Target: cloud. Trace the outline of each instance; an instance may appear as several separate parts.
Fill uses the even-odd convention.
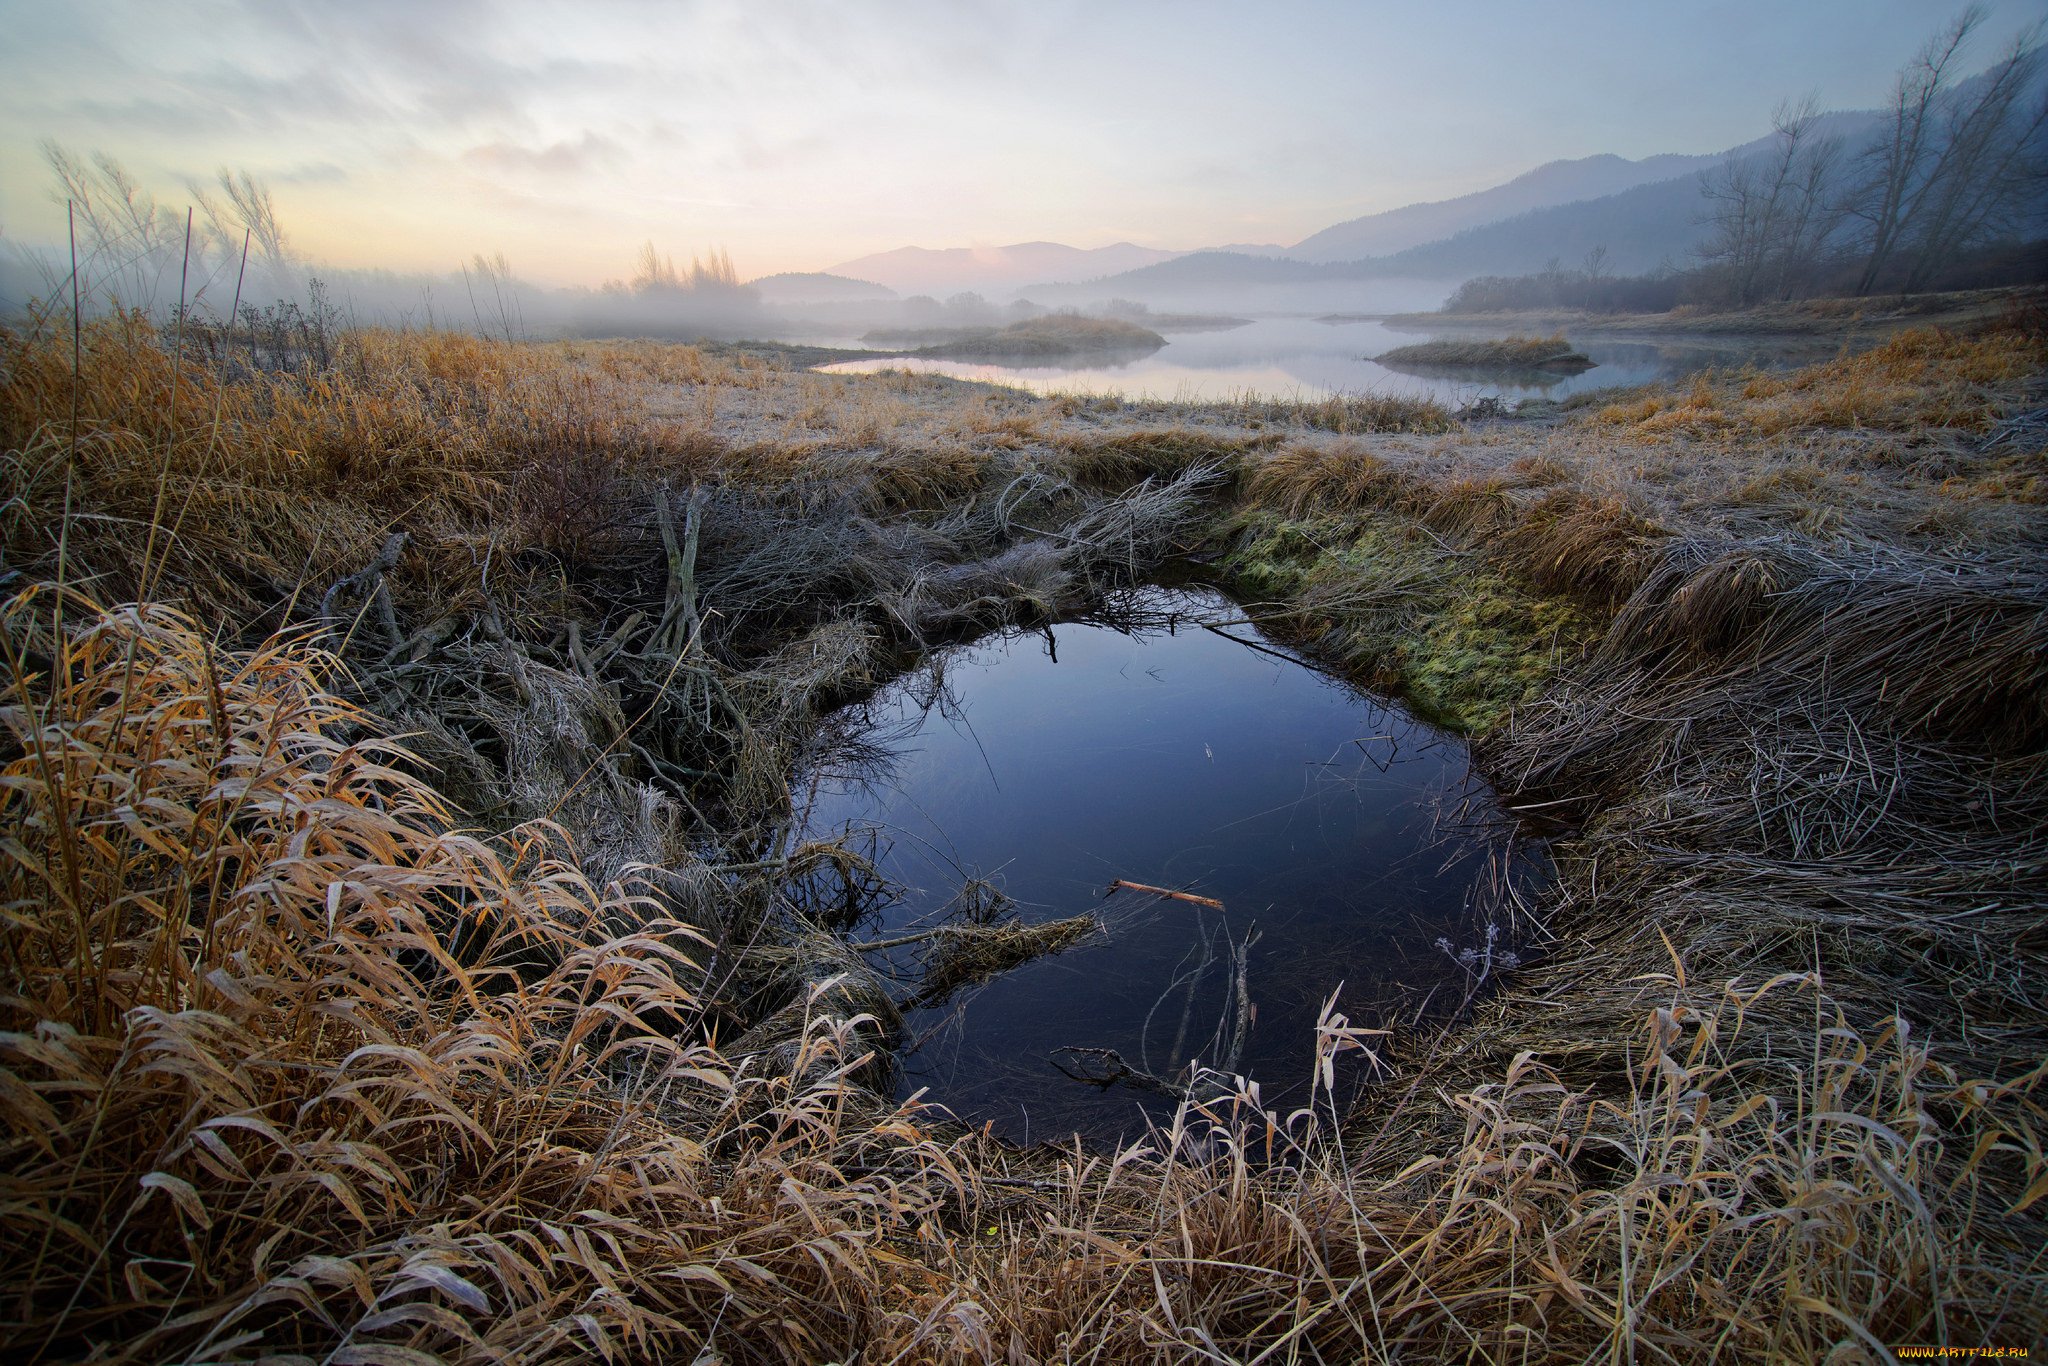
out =
[[[472,146],[459,154],[462,161],[478,169],[503,173],[557,176],[586,174],[611,168],[623,160],[624,150],[616,141],[587,129],[579,140],[559,141],[538,149],[502,140]]]
[[[268,178],[279,183],[305,185],[342,183],[349,178],[349,171],[330,161],[303,163],[272,172]]]

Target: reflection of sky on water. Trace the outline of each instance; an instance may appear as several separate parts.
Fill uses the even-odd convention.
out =
[[[1342,983],[1342,1007],[1356,1011],[1398,983],[1457,991],[1465,980],[1433,943],[1440,934],[1471,943],[1474,888],[1506,828],[1458,739],[1306,668],[1201,628],[1199,620],[1230,622],[1239,612],[1214,592],[1150,590],[1161,610],[1187,611],[1176,631],[1130,636],[1099,626],[1055,626],[1056,660],[1042,635],[997,636],[941,653],[949,700],[930,711],[917,674],[888,687],[859,715],[892,755],[867,782],[821,779],[805,825],[814,836],[872,824],[887,833],[881,869],[910,890],[864,937],[897,934],[943,909],[969,874],[995,879],[1032,922],[1099,910],[1114,926],[1111,935],[1010,971],[948,1009],[911,1012],[905,1088],[930,1087],[934,1099],[1017,1138],[1127,1129],[1141,1098],[1123,1086],[1102,1093],[1059,1076],[1048,1058],[1062,1046],[1106,1047],[1163,1075],[1212,1051],[1228,996],[1226,943],[1259,926],[1247,981],[1258,1018],[1243,1062],[1275,1098],[1306,1076],[1318,1006]],[[1125,892],[1103,899],[1112,878],[1183,888],[1223,901],[1226,911]],[[1256,628],[1237,624],[1232,633],[1257,641]]]
[[[1795,357],[1786,345],[1758,339],[1704,338],[1698,340],[1572,339],[1599,365],[1581,374],[1542,379],[1521,373],[1509,380],[1413,374],[1379,365],[1367,357],[1430,338],[1427,332],[1395,331],[1376,321],[1330,324],[1303,317],[1263,318],[1242,327],[1222,331],[1171,334],[1165,347],[1145,357],[1089,366],[1029,367],[908,358],[850,361],[823,368],[840,374],[905,369],[1028,388],[1038,392],[1064,391],[1167,400],[1215,400],[1253,394],[1279,398],[1319,398],[1338,393],[1372,393],[1430,397],[1459,406],[1484,396],[1564,398],[1577,392],[1679,378],[1710,366],[1783,364]]]

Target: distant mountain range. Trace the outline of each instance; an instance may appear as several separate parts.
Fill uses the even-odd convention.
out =
[[[1606,246],[1610,270],[1643,271],[1687,254],[1699,236],[1699,172],[1763,147],[1761,140],[1716,155],[1663,154],[1634,161],[1607,154],[1550,162],[1498,186],[1446,200],[1406,206],[1331,225],[1290,246],[1242,244],[1184,252],[1143,248],[1127,242],[1090,250],[1042,241],[995,248],[903,248],[839,263],[827,274],[769,278],[809,281],[848,277],[881,283],[900,293],[944,296],[964,291],[1027,295],[1043,303],[1126,294],[1137,299],[1167,297],[1186,289],[1396,277],[1454,280],[1476,274],[1533,272],[1554,256],[1575,264],[1594,246]],[[1831,122],[1869,123],[1873,115],[1831,116]]]
[[[1605,269],[1626,275],[1685,264],[1705,233],[1700,173],[1768,150],[1772,135],[1710,155],[1662,154],[1635,160],[1604,154],[1547,163],[1502,184],[1452,199],[1406,206],[1333,224],[1289,246],[1242,244],[1184,252],[1145,248],[1126,242],[1089,250],[1042,241],[992,248],[903,248],[842,263],[825,276],[787,277],[818,280],[847,275],[909,294],[947,295],[967,291],[1053,304],[1086,303],[1120,297],[1166,306],[1236,308],[1227,293],[1245,288],[1306,299],[1334,281],[1393,281],[1455,283],[1478,275],[1514,275],[1540,271],[1553,261],[1577,267],[1594,248],[1605,248]],[[1882,119],[1875,110],[1824,113],[1815,132],[1839,138],[1851,150],[1868,143]]]
[[[1633,161],[1607,155],[1550,163],[1498,187],[1450,200],[1402,208],[1334,225],[1275,255],[1222,251],[1191,253],[1151,267],[1090,281],[1045,281],[1029,288],[1033,298],[1053,303],[1120,296],[1154,302],[1217,297],[1220,290],[1318,282],[1406,279],[1454,282],[1482,275],[1515,275],[1540,271],[1553,261],[1577,267],[1594,248],[1605,248],[1604,268],[1624,275],[1684,264],[1704,234],[1700,173],[1765,151],[1773,140],[1767,136],[1711,156],[1662,155]],[[1855,147],[1869,138],[1880,121],[1875,112],[1853,111],[1824,114],[1816,131]]]
[[[996,247],[933,248],[906,247],[858,258],[831,267],[828,274],[881,283],[900,293],[944,298],[955,293],[981,291],[1011,292],[1034,281],[1083,279],[1121,273],[1171,259],[1179,253],[1121,242],[1088,250],[1051,242],[1028,242]]]
[[[1533,210],[1610,196],[1642,185],[1692,176],[1721,160],[1722,156],[1664,154],[1632,162],[1610,153],[1548,163],[1498,186],[1448,200],[1412,205],[1339,223],[1307,237],[1284,253],[1291,258],[1314,262],[1335,262],[1390,255]]]

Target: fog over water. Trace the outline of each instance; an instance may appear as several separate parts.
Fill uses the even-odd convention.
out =
[[[1638,339],[1573,337],[1572,343],[1598,364],[1579,374],[1415,372],[1380,364],[1371,358],[1432,337],[1431,331],[1396,330],[1379,321],[1324,322],[1310,316],[1257,318],[1238,328],[1168,334],[1166,346],[1146,356],[1068,366],[1019,366],[914,358],[862,359],[822,367],[841,374],[905,369],[1016,386],[1039,392],[1081,392],[1160,400],[1222,400],[1252,394],[1275,398],[1321,398],[1336,394],[1382,393],[1434,398],[1459,407],[1486,396],[1558,399],[1589,390],[1680,378],[1709,367],[1781,365],[1814,355],[1811,343],[1720,337]],[[805,338],[856,347],[858,338]]]

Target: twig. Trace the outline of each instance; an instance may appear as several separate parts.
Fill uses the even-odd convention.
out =
[[[1223,903],[1219,900],[1187,892],[1160,887],[1119,878],[1111,881],[1108,890],[1112,893],[1120,888],[1223,910]]]

